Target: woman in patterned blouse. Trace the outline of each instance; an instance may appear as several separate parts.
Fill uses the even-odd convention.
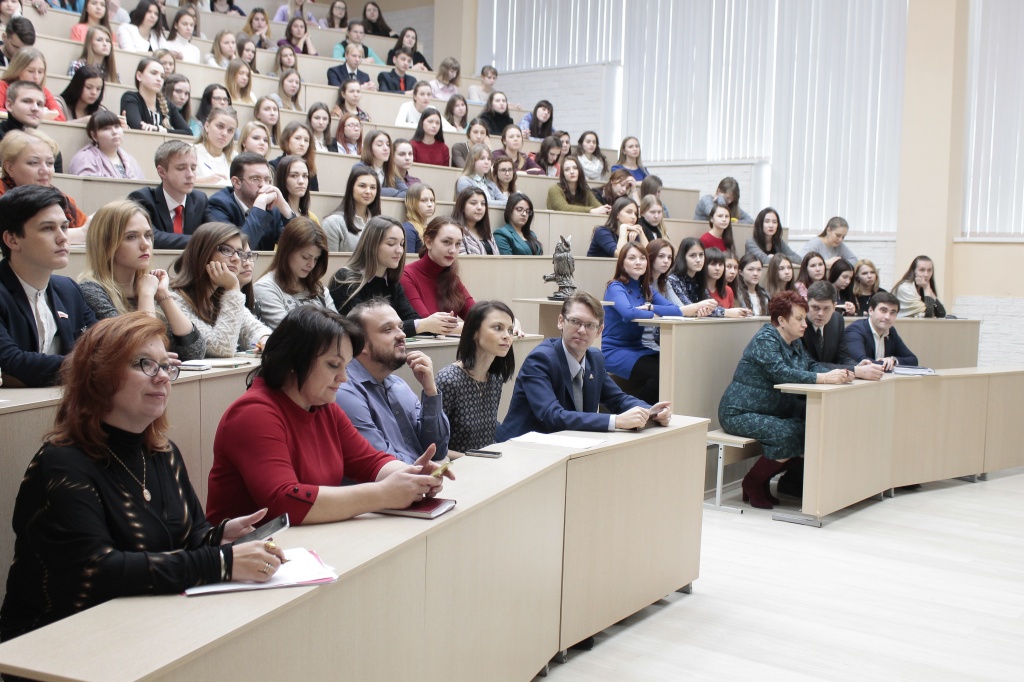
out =
[[[515,361],[512,346],[514,315],[508,306],[500,301],[482,301],[475,304],[467,315],[457,352],[457,361],[441,370],[437,376],[437,385],[442,395],[444,410],[450,422],[449,448],[460,452],[484,447],[493,443],[498,424],[497,415],[503,384],[509,381],[515,371]]]

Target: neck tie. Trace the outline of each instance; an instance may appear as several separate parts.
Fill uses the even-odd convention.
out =
[[[183,234],[183,205],[179,205],[174,208],[173,229],[174,234]]]
[[[816,331],[819,348],[823,347],[823,329],[820,328],[816,330]]]
[[[573,378],[573,396],[577,411],[584,412],[583,399],[583,378],[584,370],[582,366],[581,367]]]

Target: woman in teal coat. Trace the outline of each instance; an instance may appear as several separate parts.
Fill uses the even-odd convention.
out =
[[[505,224],[494,232],[493,236],[501,255],[542,255],[542,245],[532,230],[532,225],[534,214],[532,201],[525,193],[517,192],[510,196],[505,206],[504,213]]]
[[[761,328],[746,347],[730,384],[723,395],[719,407],[719,420],[723,429],[730,434],[756,439],[761,443],[764,454],[742,481],[743,499],[758,508],[770,509],[779,501],[771,496],[769,485],[771,478],[794,462],[802,462],[804,448],[805,406],[798,396],[784,393],[774,387],[781,383],[830,384],[849,383],[853,378],[853,373],[845,369],[830,370],[827,365],[813,361],[804,351],[801,340],[806,328],[807,303],[797,292],[781,292],[772,298],[769,305],[770,323]]]

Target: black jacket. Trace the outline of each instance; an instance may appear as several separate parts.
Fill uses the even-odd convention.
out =
[[[182,234],[175,234],[162,184],[155,187],[148,187],[137,190],[128,195],[128,198],[141,204],[149,215],[154,231],[154,249],[184,249],[193,233],[199,226],[212,220],[208,206],[208,196],[201,190],[191,192],[187,197],[184,205]]]

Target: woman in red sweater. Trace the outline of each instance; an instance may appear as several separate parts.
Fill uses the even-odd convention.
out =
[[[206,518],[219,520],[236,516],[232,510],[269,508],[268,519],[287,512],[292,524],[335,522],[385,508],[402,508],[441,491],[442,480],[430,476],[437,464],[430,461],[436,448],[432,443],[414,465],[407,465],[391,455],[374,449],[357,431],[334,399],[340,384],[346,381],[346,365],[362,351],[363,337],[359,327],[338,314],[316,306],[299,306],[288,314],[267,341],[261,364],[246,393],[230,406],[219,423],[214,444],[214,461],[210,474]],[[356,485],[340,486],[344,477],[360,482]]]
[[[424,230],[418,260],[406,266],[402,273],[401,282],[410,303],[421,317],[425,318],[437,312],[451,312],[460,318],[457,328],[450,333],[461,334],[464,319],[475,302],[458,277],[457,259],[463,239],[463,229],[448,216],[439,216],[431,220]]]
[[[441,115],[437,108],[427,107],[422,113],[411,141],[414,154],[414,162],[448,167],[450,162],[450,150],[444,140]]]

